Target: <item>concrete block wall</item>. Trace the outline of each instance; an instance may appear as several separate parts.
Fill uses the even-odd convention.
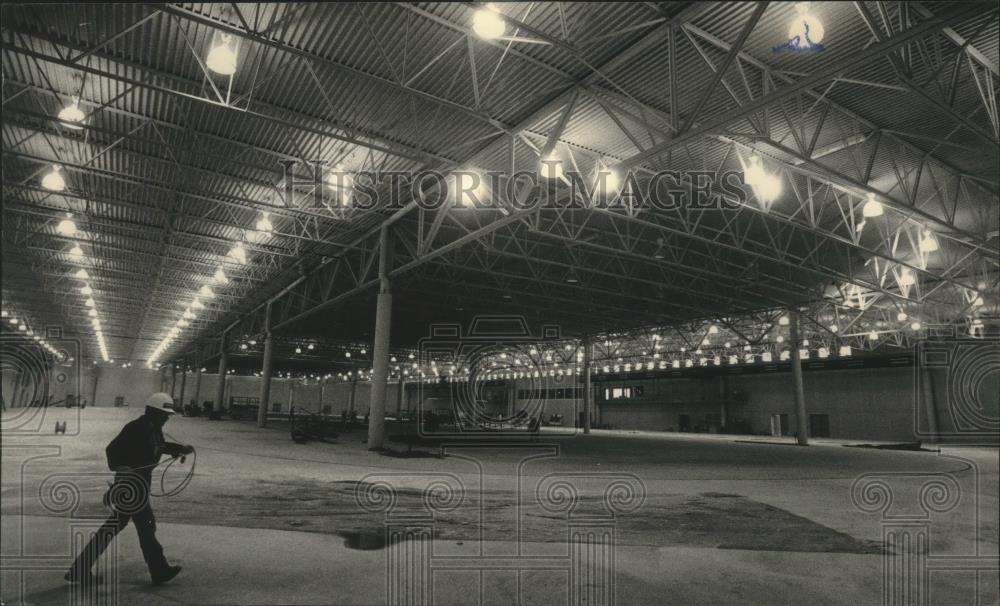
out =
[[[789,426],[795,428],[795,408],[791,374],[787,372],[720,375],[707,378],[664,378],[598,383],[600,391],[606,386],[643,386],[643,397],[610,401],[598,398],[600,420],[615,428],[666,430],[679,428],[679,415],[689,415],[692,426],[702,424],[707,413],[721,413],[719,402],[726,393],[741,392],[747,403],[727,406],[725,413],[729,425],[739,418],[745,419],[753,433],[766,434],[770,433],[771,415],[787,413]],[[915,387],[915,372],[913,368],[871,368],[863,369],[824,370],[803,373],[807,414],[825,414],[829,416],[831,438],[915,441],[915,417],[923,403]],[[945,402],[943,388],[939,384],[935,388],[935,402]]]
[[[707,413],[721,413],[719,403],[725,393],[742,392],[746,403],[727,407],[726,416],[729,424],[742,417],[756,434],[769,434],[771,415],[787,413],[789,428],[796,426],[790,372],[773,373],[718,375],[705,378],[673,377],[595,382],[593,421],[620,429],[678,430],[680,415],[688,415],[692,426],[703,425]],[[955,432],[957,420],[949,407],[952,387],[944,370],[935,371],[933,382],[920,382],[913,367],[808,371],[804,375],[807,414],[828,414],[832,438],[908,441],[927,438],[914,432],[917,421],[927,431],[927,391],[932,383],[937,425],[942,432]],[[171,379],[168,372],[161,386],[161,373],[143,368],[85,367],[79,372],[72,368],[56,367],[49,374],[48,390],[54,401],[62,400],[69,394],[83,396],[91,406],[113,406],[116,395],[132,406],[141,406],[148,394],[162,390],[170,394]],[[297,407],[321,411],[319,382],[272,378],[271,403],[282,403],[282,411],[288,411],[290,386],[293,392],[292,403]],[[349,410],[351,382],[326,381],[322,402],[334,415]],[[1000,405],[1000,376],[993,372],[979,386],[982,414],[996,419]],[[563,416],[565,425],[573,425],[582,406],[581,399],[544,399],[542,411],[544,419],[555,413]],[[260,377],[229,376],[226,401],[232,396],[259,397]],[[513,389],[557,389],[577,386],[577,379],[510,380]],[[17,374],[7,367],[0,374],[0,384],[6,405],[10,407],[16,391]],[[643,386],[643,396],[607,401],[603,390],[620,386]],[[354,409],[361,418],[369,411],[370,382],[357,383]],[[198,402],[215,400],[217,375],[203,373]],[[432,391],[410,382],[404,397],[402,409],[417,409],[417,398]],[[394,415],[397,410],[398,383],[390,382],[387,392],[387,414]],[[185,401],[195,397],[196,375],[192,372],[187,375]],[[178,374],[175,395],[179,396],[181,379]],[[514,405],[521,409],[527,402],[518,399]]]

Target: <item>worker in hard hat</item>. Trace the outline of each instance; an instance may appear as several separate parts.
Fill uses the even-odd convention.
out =
[[[102,581],[101,577],[91,573],[92,566],[118,533],[132,520],[137,531],[143,555],[149,570],[153,584],[163,584],[175,577],[181,570],[181,566],[171,566],[164,557],[162,548],[155,536],[156,524],[149,499],[152,471],[163,455],[176,457],[192,453],[194,447],[164,441],[162,427],[173,414],[171,396],[164,393],[155,393],[147,398],[144,415],[127,423],[106,448],[107,461],[110,469],[116,473],[114,481],[105,497],[105,504],[114,511],[81,552],[65,576],[66,581],[83,584],[96,584]]]

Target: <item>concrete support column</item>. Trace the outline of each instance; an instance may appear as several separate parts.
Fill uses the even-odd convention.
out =
[[[187,372],[186,363],[182,363],[181,372],[181,379],[180,390],[177,402],[178,402],[182,410],[183,410],[186,387],[186,382]]]
[[[380,449],[384,443],[385,400],[389,363],[390,332],[392,305],[391,285],[388,275],[392,251],[389,230],[383,226],[380,239],[379,276],[380,287],[377,298],[373,350],[373,364],[368,434],[368,449]]]
[[[267,414],[270,404],[270,397],[272,373],[273,342],[272,323],[272,306],[269,302],[266,307],[265,316],[265,334],[259,398],[259,403],[257,425],[260,429],[266,427],[267,421]]]
[[[729,395],[728,382],[728,378],[722,375],[720,378],[720,427],[719,431],[722,432],[724,428],[728,426],[728,413],[727,406]]]
[[[351,389],[349,398],[349,402],[348,411],[349,415],[355,411],[356,394],[358,379],[355,377],[352,381],[351,385]]]
[[[200,401],[202,377],[202,362],[200,354],[196,360],[195,383],[193,399],[196,407],[200,406]]]
[[[175,397],[176,388],[177,370],[176,364],[172,362],[171,367],[171,378],[170,395],[172,399]]]
[[[584,421],[583,430],[585,434],[589,434],[591,430],[592,400],[591,377],[591,363],[593,352],[593,344],[590,337],[585,337],[582,342],[583,350],[583,403]]]
[[[99,380],[102,372],[100,366],[95,366],[92,373],[93,381],[90,401],[89,404],[91,406],[97,406],[97,396]]]
[[[397,419],[398,419],[402,410],[404,409],[403,404],[403,400],[405,393],[405,379],[402,374],[402,370],[400,370],[400,374],[397,386],[397,400],[396,415]]]
[[[227,365],[228,359],[227,353],[228,345],[228,333],[224,332],[220,338],[220,352],[218,368],[218,381],[215,399],[215,410],[220,411],[228,407],[224,405],[226,390]]]
[[[789,310],[790,343],[791,349],[790,355],[796,411],[795,410],[797,431],[796,440],[799,445],[808,445],[808,433],[800,350],[801,346],[799,332],[799,313],[795,310]]]
[[[927,428],[930,435],[928,441],[933,444],[939,442],[939,427],[937,411],[935,385],[933,373],[934,371],[931,367],[924,365],[919,361],[922,365],[920,369],[921,372],[922,388],[925,410],[927,417]]]
[[[317,413],[322,414],[323,408],[323,400],[325,385],[327,379],[324,377],[320,377],[319,388],[319,397],[318,408]]]

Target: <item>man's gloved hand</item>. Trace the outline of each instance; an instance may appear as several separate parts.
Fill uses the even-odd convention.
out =
[[[194,450],[193,446],[189,445],[184,445],[181,452],[186,455],[186,454],[190,454],[194,452]]]

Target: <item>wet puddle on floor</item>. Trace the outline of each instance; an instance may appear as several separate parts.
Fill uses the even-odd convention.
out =
[[[338,531],[334,533],[344,538],[344,544],[347,548],[357,550],[379,550],[391,545],[406,541],[423,540],[427,538],[436,538],[437,533],[431,534],[427,528],[394,528],[390,531],[386,528],[361,529],[360,530]]]

